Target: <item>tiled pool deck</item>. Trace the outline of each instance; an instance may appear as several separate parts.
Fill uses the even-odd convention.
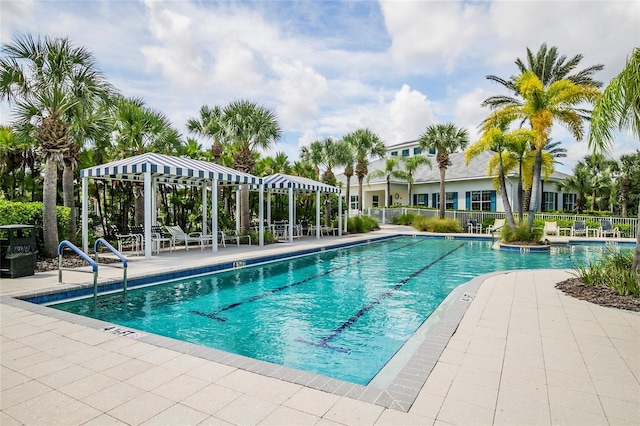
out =
[[[2,279],[0,312],[1,364],[0,424],[293,424],[381,424],[640,424],[640,314],[598,306],[566,296],[553,285],[571,275],[567,271],[543,270],[494,274],[477,279],[458,289],[409,344],[413,349],[398,356],[400,366],[366,388],[152,335],[122,337],[99,330],[108,324],[16,300],[12,296],[72,287],[89,279],[89,275],[65,271],[63,284],[57,284],[57,271],[14,280]],[[149,261],[133,259],[128,274],[133,277],[185,268],[314,248],[371,237],[351,236],[338,238],[311,239],[262,248],[230,246],[216,254],[195,250],[166,253]],[[115,278],[122,272],[107,267],[100,275]],[[403,231],[397,227],[385,227],[378,235]]]

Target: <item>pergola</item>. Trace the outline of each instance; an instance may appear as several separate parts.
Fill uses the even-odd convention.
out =
[[[302,177],[283,174],[275,174],[263,178],[264,186],[265,190],[270,193],[284,193],[288,194],[289,208],[288,235],[290,243],[293,239],[294,211],[295,194],[306,193],[316,193],[316,238],[320,238],[321,233],[320,216],[320,193],[333,193],[338,194],[338,235],[342,237],[342,199],[340,195],[341,190],[339,188],[310,179]],[[272,197],[267,197],[267,221],[270,222],[271,209],[270,202]]]
[[[264,243],[263,210],[263,198],[264,188],[263,179],[252,175],[209,162],[180,157],[151,153],[136,156],[81,170],[80,175],[82,182],[82,229],[83,251],[88,253],[88,180],[114,180],[140,182],[144,182],[144,251],[146,259],[150,259],[152,254],[151,239],[151,227],[156,221],[156,210],[155,189],[158,184],[174,184],[201,187],[203,200],[202,211],[203,222],[202,226],[203,234],[207,234],[207,189],[211,188],[211,197],[212,215],[210,224],[211,235],[217,235],[218,229],[218,216],[217,212],[218,186],[235,186],[241,184],[247,184],[253,187],[258,187],[260,200],[259,206],[259,243],[261,247]],[[215,253],[218,249],[217,238],[213,237],[212,242],[212,249]]]

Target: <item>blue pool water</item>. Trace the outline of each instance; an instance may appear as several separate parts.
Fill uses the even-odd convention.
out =
[[[571,268],[598,256],[606,247],[580,246],[553,247],[551,254],[525,254],[493,250],[489,241],[475,241],[403,237],[390,240],[318,253],[263,265],[181,280],[128,291],[126,298],[121,293],[100,296],[95,312],[90,298],[54,305],[59,309],[125,326],[360,384],[367,384],[411,336],[455,287],[481,274],[499,270],[549,268]]]

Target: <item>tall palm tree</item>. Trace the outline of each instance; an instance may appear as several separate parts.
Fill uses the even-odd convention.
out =
[[[320,181],[320,166],[323,162],[324,153],[323,152],[323,147],[321,141],[316,141],[312,142],[309,146],[305,146],[301,148],[300,155],[301,160],[307,162],[313,166],[315,171],[314,179]]]
[[[574,169],[574,173],[563,181],[557,184],[557,187],[562,190],[572,190],[578,192],[578,196],[576,200],[576,208],[578,213],[582,213],[586,206],[586,198],[585,194],[591,191],[591,178],[589,169],[584,162],[579,162]]]
[[[211,108],[205,105],[200,108],[200,114],[199,118],[190,118],[187,122],[187,127],[189,131],[201,136],[212,138],[212,143],[211,152],[214,158],[215,164],[221,164],[221,157],[224,150],[223,142],[224,138],[224,130],[223,111],[221,107],[215,106]]]
[[[29,34],[13,38],[12,42],[2,47],[4,57],[0,59],[0,96],[14,106],[14,112],[17,122],[35,124],[34,138],[39,142],[40,151],[45,162],[43,201],[44,254],[48,257],[55,257],[57,253],[58,231],[56,219],[57,169],[72,146],[73,140],[69,127],[73,120],[94,106],[97,99],[105,99],[111,96],[112,89],[98,68],[94,56],[86,48],[75,46],[66,38],[35,38]]]
[[[534,163],[533,182],[539,182],[541,177],[542,163],[542,153],[553,124],[555,120],[567,127],[576,139],[581,139],[583,134],[583,118],[577,106],[585,102],[594,102],[600,94],[596,86],[578,85],[568,80],[561,80],[552,83],[549,87],[545,87],[538,77],[533,72],[527,71],[516,79],[515,85],[523,100],[514,99],[512,103],[506,104],[487,119],[490,126],[494,120],[502,121],[503,119],[507,121],[522,120],[530,123],[535,135],[536,158]],[[539,185],[533,184],[531,201],[528,211],[528,228],[532,227],[535,213],[539,205]]]
[[[343,138],[342,142],[344,153],[344,169],[343,173],[346,179],[346,191],[345,195],[347,214],[351,208],[350,193],[350,181],[354,174],[354,167],[356,159],[354,148],[352,143],[350,143],[347,139]]]
[[[457,128],[453,123],[429,125],[424,134],[421,135],[419,141],[419,147],[424,152],[432,149],[436,150],[436,159],[440,172],[440,198],[439,215],[440,219],[444,219],[445,213],[445,187],[446,169],[451,164],[450,159],[450,154],[455,152],[459,149],[465,149],[469,142],[468,133],[466,129]]]
[[[369,157],[380,158],[384,156],[386,152],[385,146],[380,137],[368,129],[359,129],[345,136],[344,140],[352,146],[355,155],[356,161],[355,173],[358,179],[359,188],[358,195],[358,209],[361,213],[363,209],[363,181],[368,172]]]
[[[501,195],[508,224],[511,228],[515,228],[515,222],[510,201],[508,195],[506,185],[506,175],[516,162],[509,162],[510,152],[513,146],[518,147],[529,144],[534,138],[533,132],[529,130],[519,129],[512,132],[507,132],[509,123],[506,121],[502,121],[491,127],[485,128],[480,140],[470,146],[465,152],[465,158],[467,166],[471,160],[481,153],[487,151],[491,151],[495,152],[489,163],[489,172],[490,176],[497,167],[498,184]]]
[[[390,196],[391,192],[390,188],[391,178],[393,177],[398,179],[409,180],[409,174],[406,172],[400,169],[400,164],[397,158],[392,157],[386,159],[385,164],[385,168],[378,170],[372,172],[368,174],[367,180],[368,184],[371,178],[381,177],[385,177],[386,181],[386,186],[385,207],[389,208],[390,204]]]
[[[423,155],[418,154],[409,157],[403,158],[404,168],[407,173],[408,177],[408,194],[409,204],[412,204],[412,191],[414,182],[413,175],[418,168],[422,165],[428,165],[430,169],[432,166],[431,162],[429,158]]]
[[[235,147],[235,151],[233,159],[235,168],[241,172],[252,173],[256,162],[256,155],[258,149],[268,149],[280,139],[282,132],[275,113],[269,109],[248,100],[233,101],[223,109],[223,121],[225,125],[225,134],[228,139]],[[250,223],[249,193],[247,185],[241,185],[241,210],[240,224],[242,232],[248,232]]]

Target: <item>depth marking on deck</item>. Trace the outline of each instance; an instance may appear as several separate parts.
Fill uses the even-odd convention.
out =
[[[301,338],[295,338],[295,342],[305,343],[314,346],[326,348],[347,354],[351,352],[349,349],[341,347],[329,345],[328,343],[337,337],[345,330],[353,325],[357,320],[374,307],[389,297],[409,281],[428,269],[432,266],[459,249],[466,245],[463,243],[411,274],[406,278],[399,282],[372,302],[363,308],[334,330],[318,342],[312,342],[304,340]]]
[[[98,330],[119,336],[128,337],[136,339],[145,335],[146,334],[116,326],[108,326],[110,327],[105,327]]]
[[[188,311],[190,313],[223,322],[227,322],[225,318],[218,316],[218,314],[227,310],[237,307],[246,303],[250,303],[292,287],[297,286],[315,279],[332,273],[338,270],[346,268],[390,253],[405,248],[418,244],[426,240],[424,238],[422,241],[412,242],[403,246],[381,253],[341,266],[339,266],[321,273],[308,277],[303,280],[272,289],[251,297],[243,301],[230,304],[211,312],[205,312],[194,310]]]

